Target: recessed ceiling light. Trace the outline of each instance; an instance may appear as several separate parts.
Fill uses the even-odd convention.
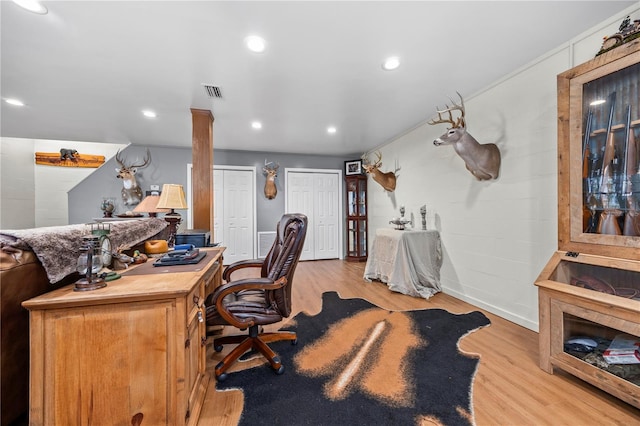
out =
[[[13,0],[14,3],[23,8],[31,12],[39,14],[47,14],[48,9],[38,1],[34,0]]]
[[[331,126],[327,128],[327,133],[331,134],[335,134],[337,131],[336,127],[332,126]]]
[[[264,39],[258,36],[253,35],[245,38],[245,43],[249,50],[256,53],[263,53],[266,47],[266,43]]]
[[[395,56],[387,58],[383,63],[381,67],[385,70],[393,70],[399,67],[400,63],[400,61],[398,57]]]
[[[251,127],[254,129],[261,129],[262,127],[261,121],[260,123],[259,121],[255,121],[251,123]]]
[[[9,99],[5,99],[5,102],[12,105],[17,106],[24,106],[24,103],[21,101],[17,99],[7,98]]]
[[[148,110],[143,110],[142,112],[145,117],[152,118],[156,118],[157,116],[157,115],[154,111]]]

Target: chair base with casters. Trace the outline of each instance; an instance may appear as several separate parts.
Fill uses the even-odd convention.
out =
[[[248,331],[248,335],[239,335],[225,336],[214,339],[213,347],[216,352],[221,352],[225,344],[238,344],[235,348],[221,361],[215,366],[215,376],[218,381],[224,381],[227,377],[225,371],[243,355],[249,351],[253,351],[261,353],[269,362],[275,373],[279,375],[283,373],[285,368],[282,364],[279,356],[266,344],[278,341],[289,340],[293,345],[297,344],[297,335],[293,332],[275,332],[259,333],[259,325],[252,325]]]
[[[223,346],[229,344],[238,345],[215,366],[215,376],[218,381],[226,380],[228,369],[241,357],[251,351],[259,353],[265,357],[276,374],[282,374],[284,370],[280,357],[269,347],[268,343],[285,340],[297,343],[296,333],[287,331],[269,332],[261,332],[261,326],[278,323],[291,315],[291,291],[294,273],[303,247],[306,233],[307,217],[301,214],[285,214],[277,225],[276,237],[272,247],[265,259],[240,261],[228,266],[223,273],[223,279],[227,282],[216,289],[205,301],[207,314],[206,322],[208,327],[217,326],[232,326],[241,330],[248,330],[248,334],[225,336],[215,335],[213,344],[215,352],[222,351]],[[231,280],[232,272],[245,268],[260,268],[260,277]],[[208,336],[214,336],[212,331]]]

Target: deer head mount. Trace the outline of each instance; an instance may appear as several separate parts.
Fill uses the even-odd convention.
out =
[[[467,169],[479,180],[483,180],[496,179],[499,174],[501,159],[501,155],[497,146],[493,143],[481,144],[476,141],[466,130],[465,113],[464,105],[462,96],[456,92],[460,98],[460,104],[457,104],[451,100],[453,106],[446,105],[446,108],[442,110],[436,109],[438,115],[438,119],[433,119],[427,123],[433,125],[443,123],[448,123],[452,126],[442,135],[433,141],[435,146],[446,145],[452,145],[455,151],[464,161]],[[454,121],[452,111],[458,111],[462,114]],[[446,113],[448,114],[448,119],[441,116]]]
[[[272,161],[268,163],[265,158],[265,164],[263,168],[263,173],[265,174],[266,178],[264,189],[264,194],[267,199],[272,199],[276,198],[277,194],[277,189],[275,181],[279,167],[279,163],[274,165]]]
[[[368,159],[367,153],[364,153],[361,157],[363,163],[363,167],[367,173],[371,175],[374,180],[383,187],[386,191],[393,192],[396,186],[396,177],[394,172],[382,172],[378,169],[382,166],[382,156],[379,150],[376,153],[377,158],[376,162],[372,164]]]
[[[126,165],[124,160],[120,156],[120,150],[118,150],[115,157],[116,161],[120,167],[115,169],[118,173],[116,177],[123,180],[123,188],[121,191],[123,201],[126,206],[139,204],[142,198],[142,190],[137,184],[135,175],[138,169],[145,167],[150,163],[151,159],[149,150],[147,149],[145,158],[141,164],[132,164],[128,166]]]

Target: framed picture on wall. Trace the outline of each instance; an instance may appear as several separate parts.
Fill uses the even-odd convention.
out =
[[[346,161],[345,164],[345,175],[353,175],[362,174],[363,170],[362,165],[362,160],[354,160],[352,161]]]

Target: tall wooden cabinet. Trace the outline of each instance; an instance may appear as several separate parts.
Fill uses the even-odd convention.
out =
[[[367,261],[367,255],[367,176],[359,174],[345,176],[346,186],[346,194],[347,216],[346,222],[347,228],[347,250],[346,261]]]
[[[640,341],[640,63],[640,40],[635,40],[601,55],[558,76],[558,251],[553,255],[536,281],[539,291],[540,367],[551,374],[556,367],[566,371],[640,408],[640,363],[624,364],[607,361],[602,355],[615,337],[621,335]],[[572,338],[586,337],[596,348],[574,346]]]
[[[137,267],[147,270],[135,269],[101,289],[88,292],[73,292],[73,284],[22,303],[30,312],[31,383],[30,388],[30,425],[98,425],[105,424],[138,425],[196,425],[209,381],[206,363],[205,296],[221,283],[221,257],[223,248],[209,249],[206,257],[191,269],[180,266],[155,268],[149,263]]]

